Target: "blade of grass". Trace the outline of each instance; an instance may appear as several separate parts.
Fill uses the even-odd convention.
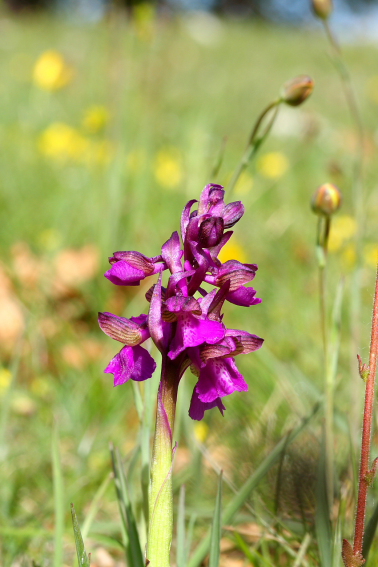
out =
[[[121,517],[124,529],[127,535],[128,541],[126,547],[129,564],[133,567],[144,567],[144,561],[135,519],[132,509],[128,493],[127,484],[118,450],[111,446],[111,452],[114,476],[117,496]]]
[[[82,529],[82,537],[85,538],[87,537],[95,517],[99,509],[102,498],[107,489],[112,478],[111,474],[107,474],[107,475],[101,484],[94,497],[92,501],[84,522]]]
[[[73,528],[74,533],[75,543],[79,567],[90,567],[90,553],[88,556],[85,550],[84,543],[82,535],[73,504],[71,502],[71,512]]]
[[[274,567],[272,563],[267,561],[260,553],[258,553],[256,549],[250,549],[249,547],[241,535],[236,531],[234,535],[236,544],[240,550],[244,553],[245,556],[251,564],[257,567]]]
[[[293,563],[293,567],[301,567],[303,564],[306,552],[309,545],[311,541],[311,537],[309,533],[307,533],[304,537],[299,550],[294,565]]]
[[[239,510],[259,483],[261,479],[265,477],[268,472],[278,461],[282,452],[296,437],[306,426],[311,419],[319,411],[320,404],[317,404],[309,416],[302,420],[301,424],[295,429],[290,432],[286,437],[282,439],[265,459],[232,499],[224,510],[222,517],[222,525],[227,524],[231,522],[235,515]],[[206,556],[209,550],[210,544],[210,533],[208,533],[197,547],[189,561],[187,567],[198,567]]]
[[[63,563],[63,547],[64,525],[64,495],[63,480],[59,449],[59,437],[57,427],[55,427],[53,432],[52,441],[52,462],[53,480],[54,502],[55,527],[54,530],[54,567],[61,567]]]
[[[219,477],[218,490],[216,499],[216,503],[214,511],[210,542],[210,550],[209,567],[219,567],[220,555],[221,526],[221,515],[222,493],[222,479],[223,471],[221,471]]]
[[[332,564],[332,542],[333,538],[332,529],[330,521],[330,509],[328,500],[326,476],[327,477],[325,440],[323,431],[323,440],[319,459],[317,485],[316,492],[316,504],[315,525],[321,563],[321,567],[330,567]]]

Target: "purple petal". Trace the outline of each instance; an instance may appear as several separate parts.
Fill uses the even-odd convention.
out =
[[[218,398],[212,402],[208,403],[204,403],[198,398],[198,394],[196,393],[196,389],[194,389],[191,401],[189,412],[189,416],[194,420],[202,420],[204,416],[204,412],[215,407],[218,407],[222,415],[226,409],[222,402],[220,398]]]
[[[215,246],[209,249],[210,254],[214,261],[215,261],[221,250],[229,240],[231,237],[233,233],[233,231],[229,231],[225,233],[224,233],[219,243]],[[218,259],[217,261],[220,266],[220,262]]]
[[[154,263],[151,258],[149,258],[141,253],[136,251],[118,251],[113,254],[113,257],[109,258],[111,264],[115,263],[119,261],[124,261],[134,268],[142,271],[146,276],[154,273],[155,268]]]
[[[222,308],[230,287],[230,282],[226,281],[220,288],[215,295],[210,304],[208,308],[207,312],[212,320],[218,320],[222,318],[221,313]]]
[[[125,346],[111,361],[104,372],[114,374],[114,386],[120,385],[130,380],[142,381],[151,377],[156,367],[156,363],[146,349],[138,345],[133,347]]]
[[[170,276],[168,283],[167,294],[168,297],[173,295],[176,291],[176,285],[180,292],[184,294],[184,290],[187,290],[187,281],[182,281],[191,276],[195,273],[195,270],[190,270],[186,271],[177,272]]]
[[[217,216],[221,216],[224,206],[224,201],[223,201],[225,192],[222,185],[214,184],[210,184],[206,185],[201,194],[200,199],[198,213],[200,216],[209,212]]]
[[[134,321],[105,312],[103,313],[99,313],[98,318],[99,325],[102,331],[115,340],[119,341],[129,346],[134,346],[139,344],[149,337],[148,329],[141,327],[141,325]],[[141,319],[140,318],[133,318],[135,319]]]
[[[263,301],[259,298],[255,298],[256,292],[255,288],[249,287],[245,287],[243,286],[238,289],[234,291],[227,294],[226,299],[230,302],[236,305],[248,307],[254,305],[261,303]]]
[[[258,268],[257,265],[251,264],[243,264],[236,260],[230,260],[221,265],[221,266],[216,277],[216,285],[220,286],[229,280],[230,282],[230,290],[231,292],[236,290],[244,284],[248,283],[254,279]]]
[[[181,258],[184,252],[181,249],[180,239],[177,231],[175,231],[170,238],[162,247],[162,256],[165,262],[172,273],[181,272],[182,270]]]
[[[124,286],[131,285],[139,285],[141,280],[145,278],[145,273],[141,270],[133,267],[125,261],[121,260],[113,264],[111,268],[104,274],[106,278],[110,280],[113,284],[118,285]]]
[[[249,333],[245,331],[233,329],[226,329],[226,337],[232,337],[236,339],[241,345],[243,349],[242,352],[244,354],[248,354],[257,350],[261,348],[265,340],[256,335]]]
[[[200,225],[199,236],[199,240],[202,247],[207,248],[216,246],[220,241],[222,237],[224,228],[224,223],[222,217],[211,217],[204,220]]]
[[[164,322],[162,318],[162,285],[161,287],[162,276],[160,272],[159,279],[153,289],[148,317],[148,326],[151,337],[158,349],[163,353],[165,350],[169,340],[171,325]]]
[[[170,350],[168,356],[172,359],[176,358],[185,348],[197,346],[205,342],[212,344],[217,342],[223,338],[225,334],[225,327],[220,323],[215,321],[205,320],[201,320],[190,314],[180,316],[177,323],[176,332],[170,346]]]
[[[201,307],[199,303],[195,298],[191,296],[187,297],[181,296],[173,296],[168,299],[165,303],[166,310],[173,313],[185,315],[189,312],[197,315],[201,315],[202,313]]]
[[[237,338],[225,336],[222,340],[217,343],[212,345],[208,344],[202,345],[200,350],[201,354],[201,360],[206,364],[209,359],[220,358],[227,358],[235,356],[242,352],[243,348],[241,344],[237,339]]]
[[[248,391],[248,386],[243,377],[239,372],[233,359],[231,358],[223,359],[210,359],[205,367],[201,368],[199,380],[196,387],[197,392],[200,400],[204,402],[213,402],[216,398],[229,395],[235,391]]]
[[[182,240],[185,241],[186,237],[187,226],[188,226],[190,218],[190,210],[194,203],[199,202],[195,199],[193,199],[188,202],[185,206],[182,213],[181,220],[181,232]]]
[[[208,259],[199,245],[193,244],[191,247],[192,254],[197,262],[198,266],[194,274],[191,278],[188,287],[188,292],[191,296],[196,292],[203,281],[207,270],[209,265]]]
[[[147,325],[148,316],[146,314],[142,314],[136,317],[131,317],[130,320],[138,324],[139,325],[143,325],[143,326]]]
[[[227,204],[224,208],[223,212],[224,228],[230,228],[236,224],[240,219],[243,215],[245,211],[244,206],[241,201],[238,201]]]

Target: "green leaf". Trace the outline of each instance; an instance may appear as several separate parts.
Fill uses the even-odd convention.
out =
[[[90,506],[82,528],[82,534],[83,538],[87,537],[90,530],[93,522],[98,511],[101,505],[101,500],[107,489],[109,485],[111,478],[111,473],[108,473],[101,484],[96,493],[92,501]]]
[[[81,532],[73,504],[71,504],[71,510],[73,529],[74,531],[75,543],[77,555],[79,567],[90,567],[90,553],[88,556],[85,550],[83,538]]]
[[[111,454],[117,497],[124,530],[126,533],[128,538],[128,542],[126,546],[128,562],[133,567],[145,567],[138,533],[136,523],[128,493],[127,485],[122,463],[119,454],[118,450],[111,446]]]
[[[221,513],[222,491],[222,479],[223,471],[221,471],[219,477],[219,481],[215,507],[211,532],[210,545],[210,550],[209,567],[219,567],[220,555],[221,526]]]
[[[330,510],[327,493],[327,479],[326,458],[325,439],[323,434],[323,440],[319,459],[317,485],[316,490],[316,504],[315,525],[321,563],[321,567],[330,567],[332,564],[333,548],[333,537],[330,519]]]
[[[320,405],[317,404],[309,416],[302,420],[301,424],[280,441],[236,494],[225,508],[222,517],[222,525],[230,523],[233,519],[235,515],[244,504],[249,497],[251,493],[259,483],[261,479],[265,477],[270,469],[277,463],[282,453],[287,447],[307,425],[314,415],[318,412]],[[199,567],[209,551],[211,535],[208,533],[197,547],[189,561],[187,567]]]

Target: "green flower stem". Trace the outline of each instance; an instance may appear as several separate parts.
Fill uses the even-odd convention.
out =
[[[258,149],[269,133],[277,115],[278,107],[282,100],[278,99],[267,106],[259,116],[253,128],[249,137],[245,152],[239,164],[234,173],[228,188],[228,194],[230,195],[234,188],[240,176],[245,169],[256,154]],[[270,111],[274,111],[263,133],[259,136],[260,129],[263,121],[266,116],[272,112]]]
[[[147,564],[151,567],[170,567],[170,551],[172,539],[173,521],[172,488],[172,443],[179,378],[179,366],[164,355],[162,366],[162,371],[157,403],[156,426],[154,439],[149,500],[149,526],[147,548]]]
[[[327,311],[327,297],[326,274],[328,244],[331,222],[331,216],[319,216],[317,235],[317,254],[318,260],[319,282],[320,315],[323,343],[324,368],[325,383],[325,431],[327,496],[330,509],[332,509],[334,487],[333,486],[334,468],[333,463],[334,443],[333,424],[334,402],[334,376],[330,362]]]

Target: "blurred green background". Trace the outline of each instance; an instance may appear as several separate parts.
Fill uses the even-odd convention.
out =
[[[227,255],[260,265],[254,284],[263,303],[250,309],[226,305],[228,326],[247,330],[266,338],[263,350],[237,361],[251,388],[226,400],[227,411],[224,418],[213,409],[199,426],[186,416],[195,377],[187,375],[180,387],[180,408],[178,417],[177,486],[185,477],[188,509],[197,513],[197,539],[211,516],[216,486],[216,469],[221,466],[230,482],[240,485],[288,430],[310,412],[323,393],[322,343],[319,317],[318,278],[315,252],[316,220],[308,205],[316,187],[327,180],[336,183],[343,191],[343,206],[332,226],[327,287],[331,310],[339,285],[343,285],[340,361],[336,376],[335,411],[336,506],[343,501],[342,534],[349,537],[352,528],[355,466],[363,388],[355,363],[356,347],[366,360],[377,253],[378,171],[377,159],[378,95],[377,44],[350,42],[342,47],[356,90],[365,127],[364,200],[360,308],[357,322],[350,308],[355,291],[357,229],[352,200],[351,181],[357,137],[321,28],[294,28],[196,13],[172,17],[156,15],[152,6],[141,5],[131,15],[112,11],[102,22],[77,24],[48,14],[14,15],[0,11],[0,257],[0,400],[0,503],[1,565],[72,565],[75,552],[68,503],[74,502],[80,521],[86,518],[101,483],[106,485],[98,500],[86,545],[98,567],[123,565],[119,514],[110,475],[109,441],[116,443],[124,456],[130,458],[140,429],[131,384],[113,389],[111,376],[102,371],[119,347],[97,329],[97,311],[108,311],[129,317],[147,311],[144,294],[153,282],[148,280],[139,288],[116,288],[102,276],[113,251],[136,249],[151,257],[160,253],[160,247],[178,227],[182,208],[189,199],[197,198],[207,181],[226,184],[242,155],[252,124],[265,105],[276,97],[283,82],[303,72],[315,79],[313,96],[300,108],[282,107],[271,135],[254,162],[242,176],[232,196],[243,200],[247,212],[236,228]],[[314,522],[314,486],[322,423],[320,415],[297,441],[277,483],[277,470],[267,477],[240,518],[247,547],[259,550],[253,564],[231,531],[226,532],[221,566],[290,565],[292,560],[278,539],[268,539],[266,525],[276,525],[288,547],[296,551],[303,536],[303,517],[310,532]],[[57,517],[64,531],[62,564],[54,545]],[[54,436],[61,469],[53,476],[51,447]],[[223,147],[223,162],[216,180],[209,177]],[[315,543],[303,565],[318,565]],[[139,473],[137,464],[131,476],[138,502]]]

